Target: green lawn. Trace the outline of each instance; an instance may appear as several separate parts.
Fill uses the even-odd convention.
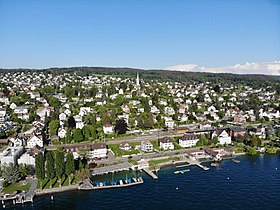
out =
[[[175,158],[170,158],[155,160],[149,161],[149,165],[151,166],[152,165],[156,165],[162,163],[167,162],[171,160],[176,161],[180,160],[179,159],[178,157],[173,157]]]
[[[114,153],[116,157],[120,157],[126,155],[130,155],[137,154],[140,152],[137,150],[135,150],[135,145],[131,144],[132,148],[132,150],[130,151],[126,151],[119,149],[119,145],[117,144],[110,144],[112,145],[108,145],[108,146]]]
[[[12,184],[2,190],[3,193],[11,193],[18,190],[21,191],[28,191],[29,187],[30,189],[31,183],[27,183],[26,185],[21,185],[20,182],[18,182],[13,184]]]

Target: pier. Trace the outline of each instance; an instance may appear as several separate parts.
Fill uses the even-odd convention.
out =
[[[115,182],[109,185],[100,184],[99,182],[99,186],[97,183],[95,187],[94,185],[93,188],[94,190],[103,189],[117,188],[126,187],[132,186],[144,183],[143,179],[140,176],[138,179],[134,178],[133,179],[132,178],[133,182],[129,179],[130,180],[119,180],[119,184],[118,184]]]
[[[201,168],[206,171],[210,169],[209,168],[205,166],[201,165],[201,164],[198,160],[194,159],[191,159],[187,158],[186,161],[187,162],[190,164],[187,166],[195,165]]]
[[[154,174],[151,170],[147,168],[143,168],[144,171],[154,179],[158,179],[157,175]]]

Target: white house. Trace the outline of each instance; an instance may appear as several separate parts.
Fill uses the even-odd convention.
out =
[[[67,133],[67,131],[63,128],[59,128],[58,130],[58,134],[59,138],[65,138]]]
[[[126,151],[130,151],[132,148],[130,144],[126,141],[125,141],[121,143],[120,142],[119,148],[122,150]]]
[[[229,133],[225,130],[218,129],[214,131],[212,135],[212,140],[215,136],[218,137],[218,144],[224,145],[225,144],[231,144],[231,137]]]
[[[189,147],[191,147],[196,146],[196,145],[199,140],[199,138],[194,134],[186,134],[180,138],[179,141],[179,145],[184,148]]]
[[[160,140],[160,144],[159,148],[164,150],[168,150],[168,149],[172,150],[174,149],[174,145],[171,138],[169,137],[165,137],[161,139]]]
[[[21,155],[17,162],[19,163],[17,164],[22,164],[35,166],[35,157],[34,157],[30,154],[27,152],[25,152],[25,153]]]
[[[97,158],[105,158],[107,155],[107,151],[106,144],[104,143],[96,143],[91,146],[91,150],[90,151],[89,150],[87,154],[90,159]]]
[[[0,108],[0,122],[3,121],[4,121],[6,114],[6,109],[2,108]]]
[[[113,126],[109,125],[105,125],[104,127],[103,125],[103,130],[104,134],[112,134],[113,132]]]
[[[18,159],[23,152],[23,150],[24,150],[22,146],[18,147],[9,147],[4,150],[0,153],[0,161],[1,165],[6,164],[11,164],[9,163],[16,164]]]
[[[165,126],[169,128],[173,128],[174,126],[174,122],[172,118],[170,117],[166,117],[165,120]]]
[[[141,143],[141,147],[140,145],[141,150],[145,152],[149,152],[153,151],[153,145],[149,142],[151,141],[142,141]]]
[[[59,116],[59,120],[62,121],[66,121],[67,117],[68,116],[64,113],[60,113]]]
[[[23,140],[18,138],[12,138],[8,140],[12,143],[13,147],[18,147],[23,146]]]
[[[39,147],[43,147],[43,140],[37,136],[35,135],[31,136],[27,141],[27,146],[25,147],[30,148],[32,148],[36,146],[37,144]]]

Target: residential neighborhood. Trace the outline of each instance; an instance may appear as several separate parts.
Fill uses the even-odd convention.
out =
[[[280,119],[279,108],[280,100],[279,93],[271,87],[264,88],[227,83],[193,82],[184,84],[179,82],[146,80],[142,79],[140,74],[136,72],[135,77],[98,76],[90,75],[85,76],[74,73],[53,74],[40,71],[14,71],[0,74],[0,146],[0,163],[2,167],[16,166],[33,168],[33,176],[36,165],[36,158],[39,154],[46,158],[48,153],[62,151],[64,155],[71,153],[76,163],[83,162],[84,167],[89,167],[92,163],[96,168],[117,163],[131,161],[136,163],[132,168],[146,168],[152,165],[153,158],[147,162],[143,157],[152,157],[156,158],[162,154],[176,154],[172,151],[178,151],[195,160],[204,157],[220,160],[226,155],[242,152],[253,154],[265,151],[271,153],[275,152],[279,149],[280,128],[279,123]],[[172,157],[168,161],[177,160],[178,156]],[[139,162],[146,163],[139,166]]]

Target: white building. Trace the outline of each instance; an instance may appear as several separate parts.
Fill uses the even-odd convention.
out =
[[[160,139],[160,144],[159,148],[164,150],[168,150],[168,149],[172,150],[174,149],[174,145],[172,139],[168,137],[163,137],[165,138]]]
[[[22,154],[18,160],[18,164],[22,164],[35,166],[35,157],[34,157],[30,154],[26,152],[23,154]]]
[[[67,131],[63,128],[59,128],[58,130],[58,134],[59,138],[65,138],[67,133]]]
[[[104,127],[103,125],[103,130],[104,134],[112,134],[113,132],[113,126],[109,125],[105,125]]]
[[[173,128],[174,126],[174,122],[172,118],[170,117],[166,117],[165,120],[165,126],[169,128]]]
[[[196,145],[199,140],[199,139],[196,135],[192,134],[185,134],[184,136],[179,139],[179,145],[184,148],[188,147],[192,147],[196,146]]]
[[[16,164],[18,159],[21,155],[22,154],[24,149],[23,148],[22,146],[18,147],[9,147],[5,149],[1,154],[0,152],[0,161],[1,165],[6,164],[11,164],[9,163]]]
[[[92,145],[91,150],[92,151],[88,151],[87,155],[89,156],[87,157],[91,159],[96,158],[105,158],[107,155],[107,151],[106,144],[104,143],[96,143]]]
[[[43,140],[37,136],[35,135],[33,135],[27,142],[27,146],[25,147],[30,148],[32,148],[36,146],[37,144],[39,147],[43,147]]]
[[[217,130],[216,129],[212,135],[212,140],[215,136],[218,137],[218,144],[224,145],[225,144],[231,144],[231,137],[227,131],[226,130],[222,130],[218,129]]]
[[[130,144],[126,141],[125,141],[121,143],[120,142],[119,148],[122,150],[126,151],[130,151],[132,148]]]
[[[140,147],[142,151],[147,152],[152,152],[153,150],[153,145],[149,142],[151,141],[143,141],[142,140],[141,145]]]

